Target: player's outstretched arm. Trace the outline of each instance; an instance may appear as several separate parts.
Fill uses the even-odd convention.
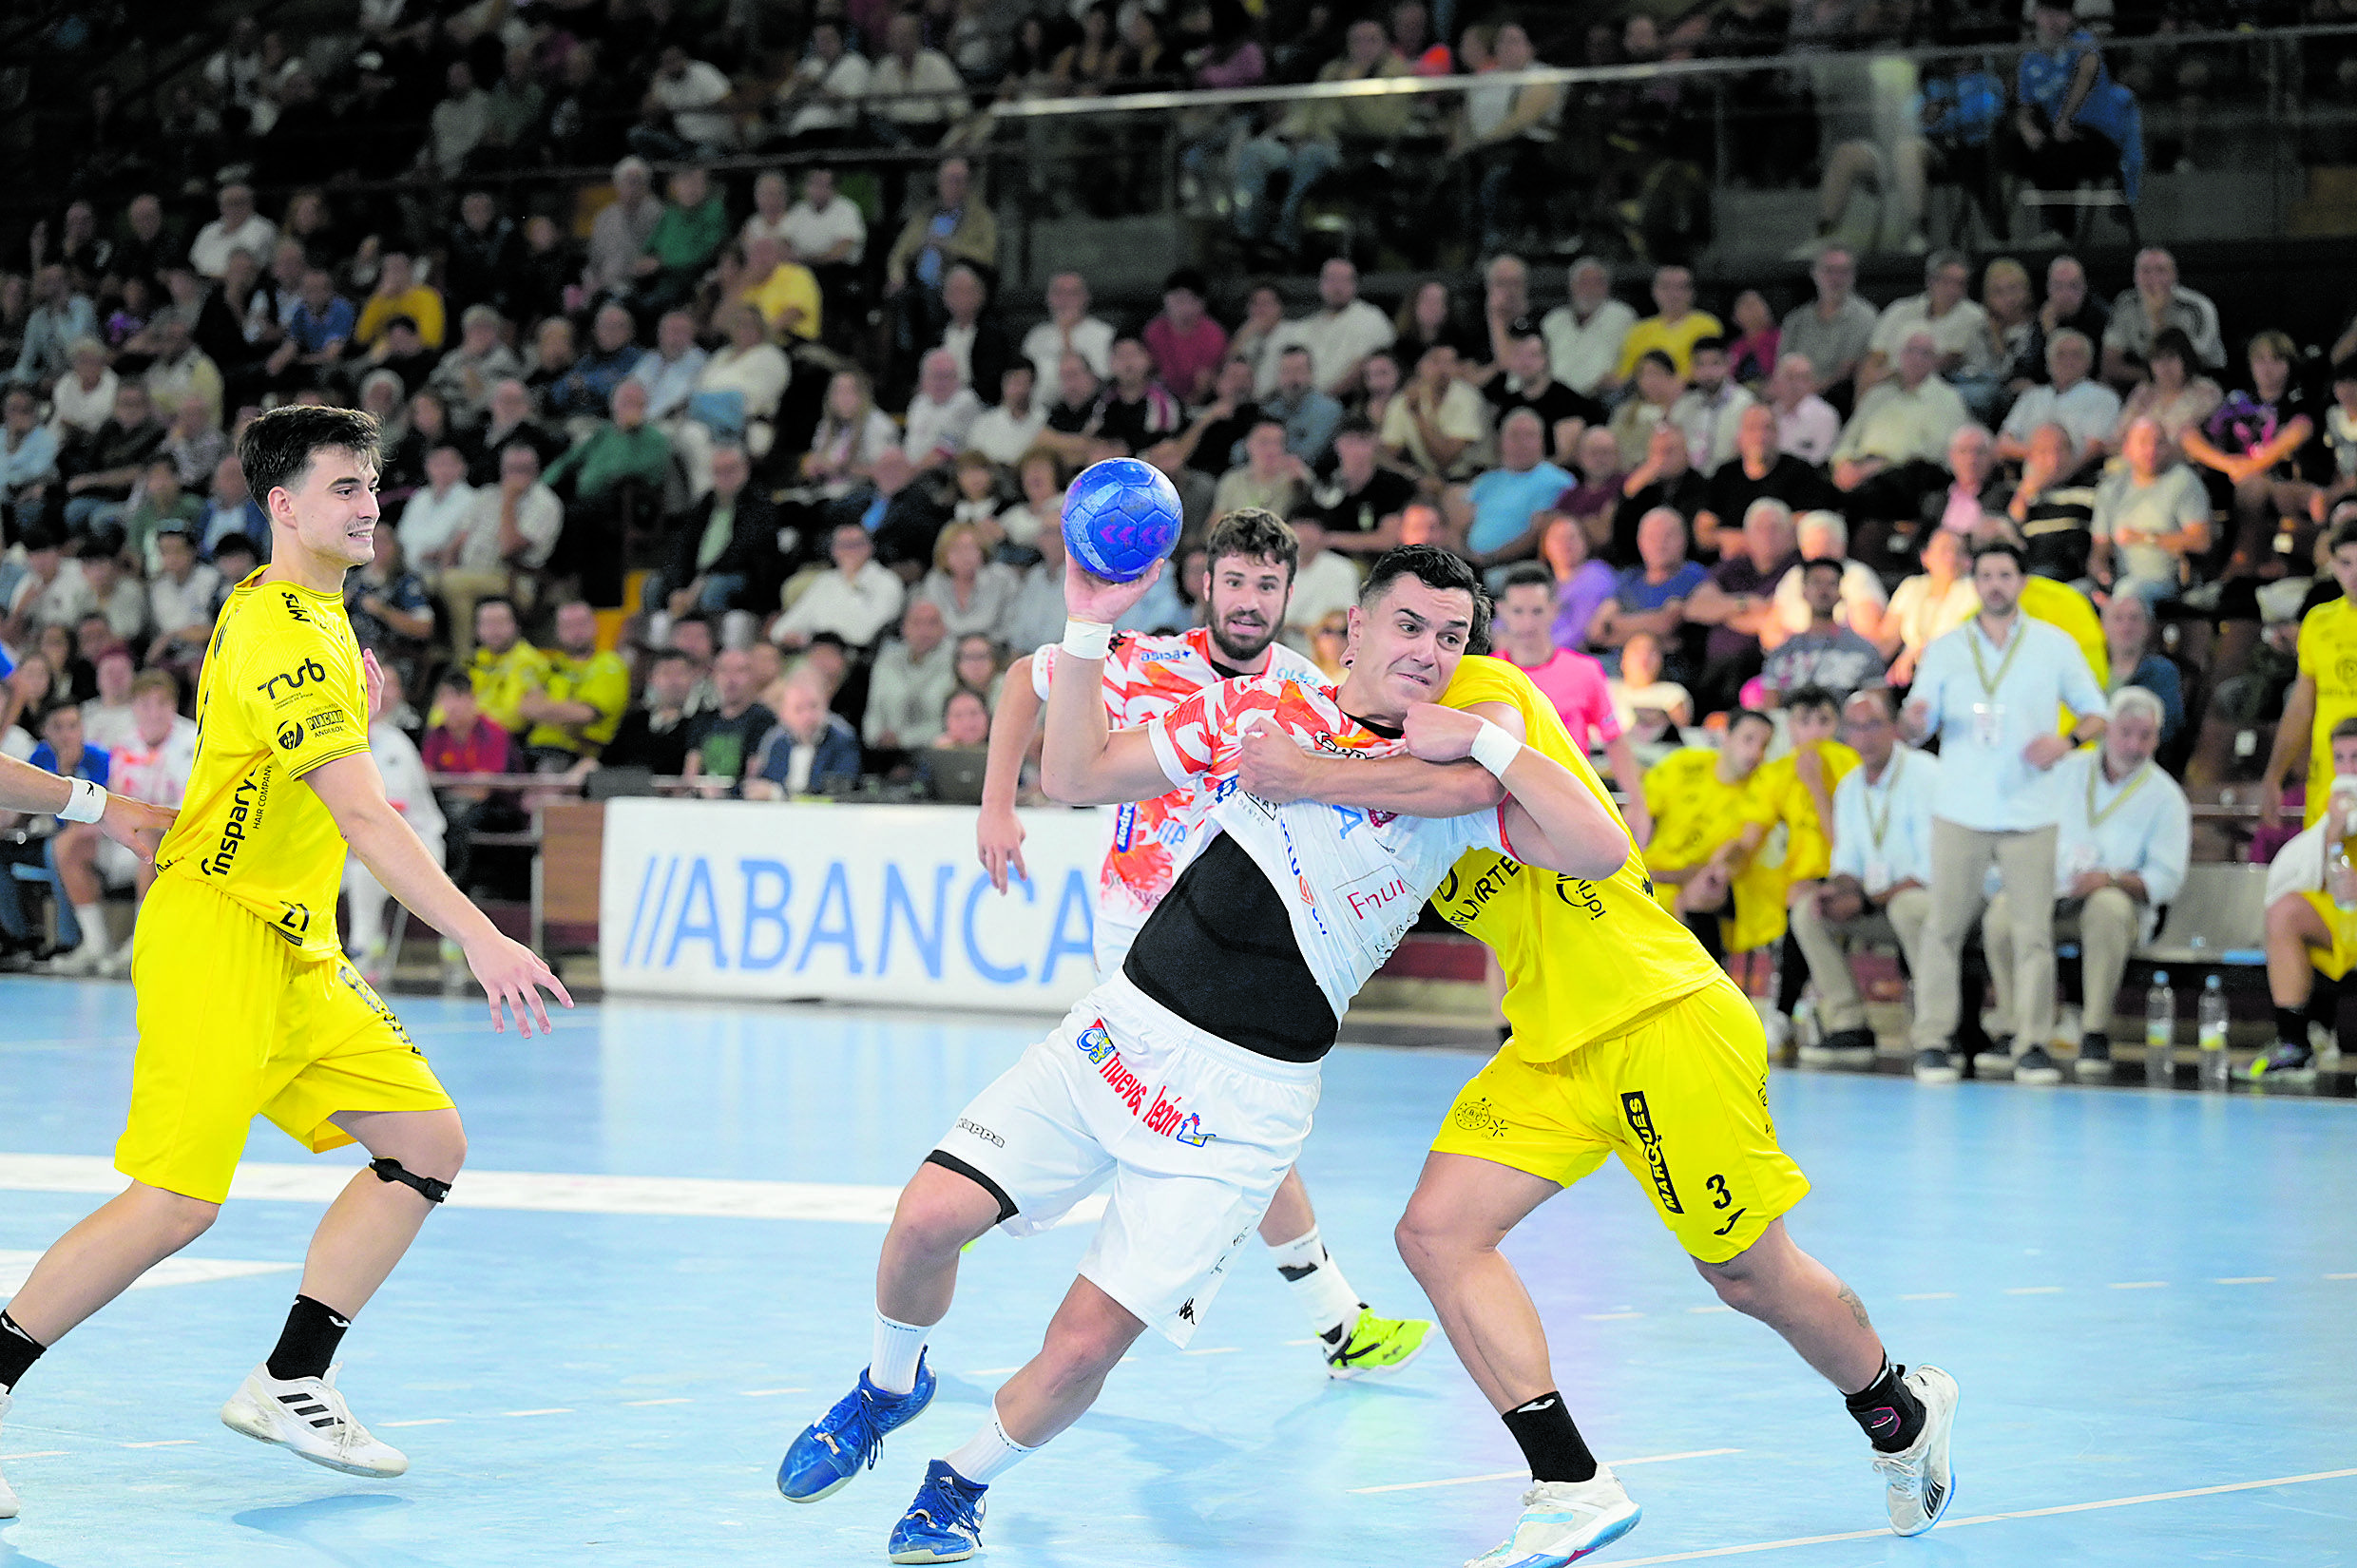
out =
[[[460,943],[470,968],[489,997],[495,1031],[506,1032],[503,1003],[526,1039],[551,1027],[539,992],[545,990],[569,1008],[570,995],[540,956],[502,934],[455,885],[387,799],[376,768],[364,752],[317,766],[303,777],[327,808],[351,849],[382,886],[416,915]]]
[[[1302,800],[1431,818],[1459,815],[1494,809],[1507,796],[1505,787],[1471,759],[1438,764],[1407,755],[1358,759],[1325,756],[1308,752],[1278,728],[1262,725],[1238,741],[1238,776],[1244,790],[1274,805]],[[1488,719],[1518,741],[1525,733],[1520,714],[1505,703],[1480,703],[1464,710]]]
[[[1115,621],[1136,604],[1161,573],[1162,562],[1133,582],[1116,584],[1095,578],[1068,558],[1065,583],[1068,623],[1050,685],[1042,767],[1042,786],[1051,798],[1069,805],[1116,804],[1155,798],[1173,789],[1144,728],[1111,732],[1105,712],[1102,665]]]
[[[107,837],[132,851],[143,862],[151,864],[158,846],[177,816],[174,811],[106,792],[101,787],[67,778],[0,755],[0,809],[28,813],[57,814],[75,821],[95,821]]]
[[[1038,724],[1043,706],[1033,687],[1032,655],[1016,660],[1004,676],[998,708],[992,717],[977,832],[978,855],[995,889],[1003,894],[1007,890],[1009,866],[1016,876],[1028,879],[1021,850],[1026,835],[1016,813],[1016,800],[1023,760]]]
[[[1452,762],[1468,756],[1500,778],[1512,797],[1503,807],[1505,831],[1516,860],[1569,876],[1597,879],[1614,874],[1627,860],[1633,847],[1622,825],[1566,768],[1475,713],[1425,702],[1408,710],[1404,735],[1410,753],[1429,762]]]

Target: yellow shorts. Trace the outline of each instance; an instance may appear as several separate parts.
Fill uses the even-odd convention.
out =
[[[1777,1144],[1766,1097],[1766,1043],[1757,1014],[1736,985],[1724,978],[1650,1016],[1625,1035],[1592,1042],[1550,1062],[1528,1062],[1510,1042],[1464,1087],[1432,1144],[1432,1150],[1487,1159],[1567,1187],[1594,1171],[1617,1152],[1687,1252],[1703,1262],[1723,1262],[1741,1252],[1809,1191],[1808,1179]]]
[[[315,1152],[355,1141],[328,1119],[342,1112],[404,1112],[450,1108],[451,1100],[401,1024],[349,962],[305,958],[252,913],[210,889],[180,877],[160,879],[138,914],[132,967],[139,1036],[128,1120],[114,1156],[118,1170],[137,1181],[208,1202],[222,1202],[258,1112]]]
[[[2330,948],[2309,950],[2309,959],[2316,971],[2333,981],[2342,980],[2357,963],[2357,917],[2340,909],[2328,892],[2319,889],[2303,891],[2302,895],[2316,910],[2326,929],[2333,935]]]

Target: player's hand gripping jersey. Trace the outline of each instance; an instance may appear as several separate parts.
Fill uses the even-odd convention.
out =
[[[1201,814],[1191,787],[1150,800],[1107,809],[1108,832],[1095,919],[1095,947],[1100,977],[1117,971],[1141,923],[1167,892],[1196,846]],[[1117,638],[1102,667],[1108,723],[1115,729],[1144,725],[1162,717],[1196,694],[1237,674],[1218,661],[1209,627],[1196,627],[1180,635]],[[1311,660],[1280,643],[1272,646],[1268,674],[1313,681],[1323,679]],[[1047,697],[1056,646],[1048,643],[1032,656],[1033,689],[1044,702]]]
[[[1342,757],[1380,757],[1405,752],[1404,741],[1376,734],[1341,711],[1332,686],[1270,675],[1224,681],[1190,698],[1148,729],[1158,757],[1175,787],[1192,793],[1193,809],[1246,853],[1279,897],[1300,957],[1336,1021],[1416,921],[1421,906],[1461,853],[1473,847],[1512,853],[1504,837],[1502,808],[1452,818],[1426,819],[1303,801],[1275,807],[1241,790],[1236,777],[1238,743],[1253,729],[1274,723],[1307,749]],[[1217,844],[1213,838],[1199,851],[1194,867],[1202,867]],[[1173,900],[1188,896],[1183,881]]]
[[[181,812],[156,855],[159,877],[187,879],[213,889],[257,915],[307,957],[335,958],[340,954],[335,913],[347,846],[325,804],[297,781],[323,763],[368,750],[367,702],[359,653],[340,599],[282,583],[259,583],[259,569],[233,591],[220,617],[203,665],[197,708],[198,751]]]

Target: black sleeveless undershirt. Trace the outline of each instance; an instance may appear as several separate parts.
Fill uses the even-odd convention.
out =
[[[1314,1062],[1332,1048],[1338,1022],[1300,951],[1284,902],[1265,873],[1235,839],[1220,832],[1192,860],[1142,926],[1124,961],[1123,973],[1141,992],[1192,1026],[1248,1050],[1289,1062]]]

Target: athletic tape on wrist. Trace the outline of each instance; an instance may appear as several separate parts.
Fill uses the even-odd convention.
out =
[[[95,823],[103,816],[107,798],[106,790],[91,781],[78,777],[69,780],[70,790],[68,802],[56,813],[61,820],[82,823]]]
[[[1063,651],[1079,659],[1100,660],[1106,657],[1114,629],[1110,624],[1068,619],[1061,646]]]
[[[1480,729],[1471,744],[1470,755],[1484,768],[1502,780],[1507,769],[1523,750],[1523,743],[1492,722],[1482,719]]]

